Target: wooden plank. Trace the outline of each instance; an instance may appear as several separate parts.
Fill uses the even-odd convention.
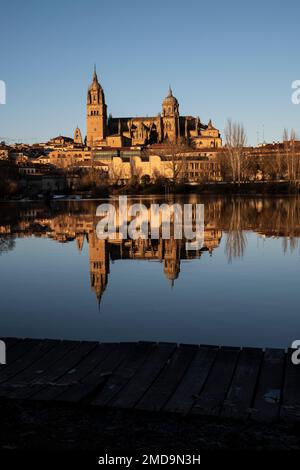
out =
[[[6,350],[10,349],[13,346],[18,342],[22,340],[21,339],[13,337],[2,337],[0,340],[1,340],[5,343],[6,347]]]
[[[296,365],[292,363],[292,355],[295,350],[289,349],[287,354],[285,372],[283,391],[283,399],[280,414],[280,416],[283,420],[291,422],[300,422],[300,364]]]
[[[15,347],[12,347],[11,351],[12,357],[14,354],[14,360],[10,363],[11,357],[9,354],[10,350],[8,351],[7,358],[7,365],[1,369],[0,378],[0,383],[7,381],[26,368],[32,364],[54,347],[55,341],[53,340],[25,340],[21,344],[17,343]]]
[[[31,387],[32,393],[30,396],[31,399],[44,401],[47,400],[49,401],[54,399],[61,391],[60,377],[64,376],[67,371],[77,366],[80,361],[96,347],[98,343],[94,342],[79,342],[77,346],[66,354],[63,358],[63,360],[58,362],[49,368],[48,368],[43,377],[40,377],[33,381]]]
[[[276,349],[266,349],[264,356],[260,375],[253,407],[253,411],[251,418],[257,421],[261,421],[268,422],[277,420],[279,416],[279,411],[282,392],[282,386],[284,373],[285,359],[285,354],[284,350]]]
[[[2,375],[3,377],[3,382],[7,378],[3,375],[10,370],[11,370],[12,366],[16,360],[23,356],[31,349],[35,346],[41,342],[38,340],[31,340],[27,339],[25,340],[21,340],[18,342],[14,344],[7,350],[6,357],[6,363],[5,368],[0,368],[0,384],[2,381]]]
[[[99,344],[85,357],[73,368],[66,372],[59,380],[60,385],[58,394],[55,398],[55,400],[64,400],[60,397],[63,395],[70,389],[71,389],[75,386],[80,385],[86,376],[93,371],[97,366],[97,369],[100,365],[114,348],[116,347],[116,343],[108,343],[106,344]]]
[[[133,377],[114,399],[110,402],[110,406],[121,408],[132,408],[148,389],[161,371],[176,348],[176,344],[164,343],[160,343],[155,345],[152,351],[143,364]]]
[[[164,407],[164,411],[186,413],[190,411],[201,391],[208,376],[216,356],[218,349],[215,347],[205,347],[200,347],[187,370],[182,380],[172,396]]]
[[[142,343],[144,342],[135,344],[132,352],[128,356],[125,361],[120,364],[113,374],[107,381],[101,390],[92,402],[93,405],[102,406],[106,406],[115,396],[127,383],[133,376],[136,372],[142,365],[153,348],[155,344],[151,343]]]
[[[291,350],[287,357],[283,350],[267,349],[264,355],[261,350],[254,348],[222,348],[186,345],[177,346],[169,343],[131,343],[103,344],[88,342],[3,338],[7,347],[7,365],[0,368],[0,396],[22,399],[27,398],[37,400],[84,401],[100,406],[149,410],[156,410],[207,415],[221,415],[225,417],[248,417],[250,412],[252,419],[262,421],[275,421],[279,416],[288,421],[300,421],[300,366],[291,364]]]
[[[191,412],[192,414],[211,415],[219,415],[222,406],[232,379],[232,378],[240,351],[239,348],[222,347],[218,352],[217,356],[203,389],[192,408]]]
[[[244,348],[240,353],[238,361],[229,390],[225,399],[221,413],[221,416],[235,418],[243,419],[248,417],[250,412],[250,408],[253,402],[255,389],[256,385],[257,385],[261,362],[263,357],[263,353],[261,349],[255,348]]]
[[[67,386],[78,383],[81,380],[87,375],[105,359],[112,350],[116,347],[116,343],[109,343],[105,344],[99,344],[92,350],[90,354],[83,358],[79,364],[75,367],[66,372],[60,379],[60,383]]]
[[[164,369],[135,407],[136,409],[157,411],[161,410],[175,390],[195,355],[198,347],[187,345],[182,345],[177,348]]]
[[[32,394],[32,383],[37,379],[42,382],[44,375],[48,368],[55,365],[57,361],[61,361],[67,353],[75,348],[78,342],[74,341],[56,341],[52,349],[50,350],[38,360],[15,376],[7,382],[2,383],[0,386],[0,396],[9,395],[9,398],[24,399]]]
[[[85,377],[83,378],[81,382],[65,389],[62,394],[57,397],[57,400],[75,402],[85,400],[90,401],[98,394],[108,379],[113,373],[116,368],[124,361],[135,345],[132,343],[119,343],[111,351],[105,359]]]

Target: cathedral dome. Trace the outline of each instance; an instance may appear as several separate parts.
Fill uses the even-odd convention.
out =
[[[167,97],[165,97],[163,101],[163,105],[177,105],[178,107],[178,102],[176,98],[173,95],[171,87],[169,87],[169,91]]]

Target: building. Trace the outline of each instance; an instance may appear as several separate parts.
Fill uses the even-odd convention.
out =
[[[211,120],[206,124],[202,123],[199,117],[180,115],[179,104],[170,87],[167,95],[162,102],[162,108],[161,113],[155,116],[139,117],[108,117],[104,91],[94,70],[93,78],[87,92],[86,115],[87,128],[85,139],[77,125],[74,134],[74,138],[58,136],[47,142],[43,162],[62,169],[79,168],[105,169],[113,183],[123,184],[134,177],[140,180],[144,178],[151,182],[160,177],[175,180],[184,180],[193,183],[205,181],[219,181],[221,177],[221,170],[218,156],[222,147],[222,141],[219,130],[214,127]],[[176,157],[176,166],[182,166],[175,179],[174,168],[174,161],[171,146],[176,146],[181,150]]]
[[[55,148],[70,147],[74,144],[74,140],[72,138],[64,136],[59,135],[49,140],[45,145],[46,147],[51,148]]]
[[[88,89],[87,98],[87,146],[92,148],[95,147],[122,147],[143,146],[160,143],[173,142],[183,139],[192,146],[198,148],[218,148],[222,146],[222,142],[220,132],[213,126],[211,121],[206,125],[202,123],[199,117],[187,116],[181,116],[179,112],[179,103],[174,95],[170,86],[168,93],[162,103],[162,112],[156,116],[144,117],[107,117],[107,108],[104,91],[98,80],[96,70],[94,70],[93,79],[91,84]]]

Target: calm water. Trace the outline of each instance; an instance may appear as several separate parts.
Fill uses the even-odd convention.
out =
[[[205,243],[200,252],[186,252],[183,244],[178,241],[149,240],[141,242],[99,241],[95,234],[97,201],[59,202],[46,206],[41,203],[0,204],[0,287],[1,298],[0,336],[77,339],[107,341],[129,341],[146,340],[227,345],[286,347],[300,337],[300,290],[299,283],[300,261],[299,247],[300,225],[300,198],[203,198],[192,196],[184,201],[205,203]],[[139,200],[149,206],[151,197]]]

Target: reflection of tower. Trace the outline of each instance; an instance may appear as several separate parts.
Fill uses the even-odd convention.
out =
[[[79,251],[82,251],[83,246],[84,242],[84,234],[82,233],[78,234],[76,234],[76,241],[77,247]]]
[[[90,277],[91,287],[94,291],[96,295],[99,302],[106,287],[108,279],[109,267],[109,263],[108,252],[106,244],[106,240],[99,240],[94,232],[89,233],[89,249],[90,271]]]
[[[174,285],[174,280],[177,279],[180,271],[180,241],[173,238],[164,240],[164,253],[163,257],[164,261],[164,272],[168,280],[169,279],[172,286]]]

